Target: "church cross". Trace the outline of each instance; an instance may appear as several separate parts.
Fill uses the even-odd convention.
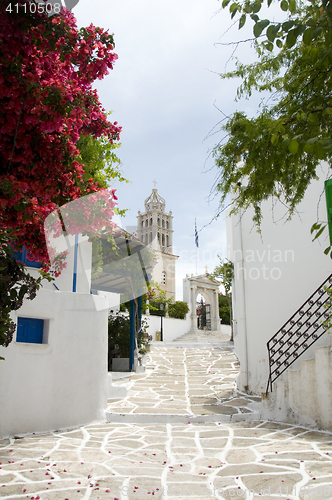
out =
[[[156,189],[157,181],[154,180],[153,182],[154,184],[154,189]]]

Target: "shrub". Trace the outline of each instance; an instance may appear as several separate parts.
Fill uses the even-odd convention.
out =
[[[177,301],[174,303],[169,305],[168,308],[169,317],[181,319],[185,319],[186,314],[189,312],[189,308],[187,303],[182,301]]]

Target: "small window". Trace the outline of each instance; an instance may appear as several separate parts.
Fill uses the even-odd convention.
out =
[[[162,273],[162,284],[165,285],[166,285],[166,273],[164,270]]]
[[[28,343],[43,344],[44,320],[35,318],[26,318],[18,317],[17,330],[16,342]]]

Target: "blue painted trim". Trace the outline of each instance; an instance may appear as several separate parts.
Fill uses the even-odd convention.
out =
[[[141,328],[142,314],[142,296],[141,294],[138,298],[138,314],[139,324],[139,328]],[[141,293],[142,293],[141,289],[140,292]]]
[[[130,341],[129,362],[129,371],[131,371],[133,367],[134,363],[135,338],[135,301],[131,299],[130,304]]]
[[[77,290],[77,271],[78,253],[78,234],[76,234],[75,237],[74,257],[74,261],[73,278],[73,292],[76,292]]]

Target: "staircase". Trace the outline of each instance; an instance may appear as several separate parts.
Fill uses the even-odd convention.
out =
[[[289,369],[286,373],[282,380],[278,380],[275,384],[273,393],[269,393],[262,402],[261,407],[261,418],[269,420],[273,420],[314,427],[321,429],[332,431],[332,350],[331,345],[315,348],[314,357],[311,359],[306,359],[301,361],[299,369]]]
[[[269,358],[269,377],[266,392],[272,391],[272,383],[276,381],[284,371],[288,369],[303,353],[325,333],[327,328],[324,322],[329,319],[331,315],[329,301],[329,295],[326,288],[332,288],[332,273],[293,315],[278,331],[268,342],[267,346]]]
[[[227,334],[217,331],[202,330],[198,330],[194,332],[188,332],[175,339],[172,343],[180,342],[181,343],[186,342],[190,343],[191,342],[199,343],[222,342],[229,342],[230,336]]]
[[[317,345],[317,341],[326,333],[327,327],[323,322],[331,317],[329,301],[329,295],[326,289],[332,286],[332,275],[330,275],[270,340],[267,344],[269,356],[269,376],[266,392],[263,396],[261,408],[261,418],[271,420],[284,421],[295,424],[312,426],[327,430],[332,430],[332,359],[331,336],[327,334]],[[310,359],[304,359],[303,355],[315,342],[315,346],[307,353],[312,355]],[[272,383],[274,384],[272,393]]]

